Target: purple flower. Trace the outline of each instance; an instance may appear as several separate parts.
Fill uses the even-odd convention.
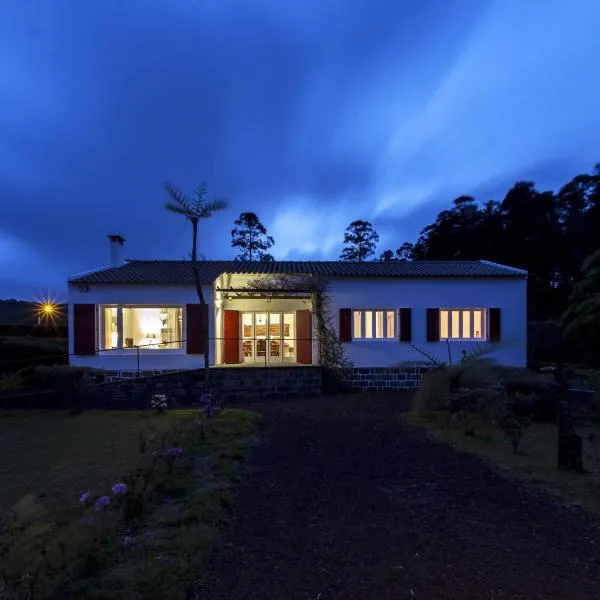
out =
[[[133,543],[134,538],[133,537],[129,535],[125,535],[123,539],[123,545],[126,546],[127,546]]]
[[[166,450],[166,452],[167,456],[172,457],[176,457],[181,455],[183,451],[181,447],[176,447]]]
[[[111,489],[114,495],[124,495],[127,491],[127,485],[124,483],[118,483],[114,485],[113,485]]]
[[[144,536],[147,538],[151,538],[152,536],[152,531],[148,529],[144,532]]]
[[[106,506],[111,503],[110,502],[110,498],[107,496],[101,496],[96,502],[94,508],[95,512],[99,512],[100,511]]]
[[[203,404],[211,404],[214,400],[214,396],[211,394],[203,394],[200,398],[200,403]]]
[[[91,497],[91,493],[88,491],[84,493],[83,493],[80,498],[79,500],[80,504],[84,505],[88,503]]]

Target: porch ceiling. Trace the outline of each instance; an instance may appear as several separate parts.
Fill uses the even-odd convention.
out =
[[[271,298],[288,299],[311,298],[312,294],[312,290],[284,289],[264,289],[232,288],[221,288],[217,287],[215,291],[223,294],[227,297],[242,298]]]

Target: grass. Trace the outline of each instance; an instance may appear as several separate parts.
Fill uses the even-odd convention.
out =
[[[91,600],[173,598],[185,598],[190,589],[199,585],[204,561],[218,542],[220,528],[227,520],[232,501],[232,488],[240,475],[246,450],[255,432],[258,414],[241,410],[224,410],[211,424],[201,445],[185,449],[171,474],[162,475],[153,490],[147,509],[131,523],[116,523],[91,550],[87,548],[58,582],[57,598],[74,597]],[[0,501],[4,510],[28,493],[33,493],[56,518],[57,527],[67,506],[77,506],[81,492],[90,489],[100,493],[142,464],[143,455],[139,453],[139,432],[158,435],[181,425],[183,420],[190,422],[193,411],[173,411],[160,415],[154,413],[95,411],[72,416],[61,413],[7,413],[0,416],[0,446],[5,456],[14,456],[14,460],[2,462],[0,466]]]
[[[66,412],[19,411],[0,413],[0,449],[3,459],[0,463],[0,510],[6,510],[26,494],[32,493],[50,508],[77,502],[80,495],[91,487],[102,488],[109,487],[126,473],[137,467],[139,433],[143,430],[147,434],[168,430],[180,418],[185,415],[185,411],[168,412],[162,415],[150,412],[106,411],[91,411],[69,416]]]
[[[428,430],[433,437],[466,452],[479,456],[507,477],[513,477],[531,484],[556,498],[564,504],[579,507],[593,515],[600,515],[600,446],[598,442],[593,443],[587,438],[591,432],[600,438],[600,427],[590,424],[576,427],[577,433],[583,437],[583,460],[586,473],[581,474],[569,471],[559,470],[557,466],[557,451],[558,439],[557,426],[553,423],[534,423],[527,430],[521,442],[519,454],[513,455],[510,442],[507,442],[502,431],[491,425],[479,415],[470,415],[475,427],[476,438],[465,436],[462,427],[448,422],[448,413],[440,411],[422,413],[410,412],[404,413],[401,417],[405,422]]]

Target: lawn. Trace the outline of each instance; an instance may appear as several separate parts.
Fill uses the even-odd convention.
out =
[[[82,493],[91,488],[106,488],[137,466],[136,459],[141,459],[138,450],[140,432],[149,433],[168,430],[186,411],[171,412],[160,415],[149,411],[141,412],[117,411],[93,411],[71,416],[64,412],[21,411],[0,413],[0,449],[3,459],[0,463],[0,510],[4,511],[26,494],[33,493],[49,508],[77,502]]]
[[[17,596],[34,600],[46,597],[50,589],[59,596],[109,600],[126,597],[132,599],[183,598],[201,579],[203,562],[218,541],[220,528],[227,519],[232,500],[232,488],[239,477],[246,450],[253,439],[258,415],[248,411],[226,409],[197,431],[199,410],[169,411],[161,415],[150,412],[91,411],[76,415],[54,412],[17,412],[0,414],[0,449],[5,457],[0,464],[0,508],[3,514],[22,498],[32,494],[45,511],[37,522],[51,532],[51,544],[61,537],[68,541],[71,532],[89,528],[83,522],[92,518],[93,538],[78,546],[64,570],[44,569],[35,594]],[[118,507],[118,498],[111,495],[110,489],[116,482],[125,481],[139,468],[146,469],[155,452],[140,453],[141,440],[160,439],[162,434],[178,441],[184,450],[169,472],[166,461],[160,461],[143,510],[130,519]],[[79,507],[80,495],[89,489],[95,497],[108,493],[112,498],[110,512],[97,514],[92,508]],[[0,537],[0,550],[8,540],[13,549],[18,548],[6,530]]]
[[[586,472],[581,474],[559,470],[557,466],[557,426],[553,423],[533,423],[527,430],[521,442],[519,453],[515,455],[501,430],[491,425],[480,415],[471,415],[471,419],[475,426],[475,437],[465,436],[462,427],[449,421],[447,411],[433,411],[419,414],[415,412],[404,413],[401,417],[406,423],[427,429],[434,438],[445,442],[457,448],[481,457],[505,476],[514,477],[527,482],[552,495],[565,504],[581,508],[594,515],[600,515],[600,440],[595,442],[590,440],[590,434],[600,439],[600,426],[591,424],[576,426],[577,433],[583,438],[583,461]]]

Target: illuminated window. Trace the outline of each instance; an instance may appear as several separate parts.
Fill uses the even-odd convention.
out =
[[[119,340],[121,348],[132,348],[139,347],[144,350],[171,349],[183,349],[182,320],[183,307],[135,307],[129,306],[115,307],[105,306],[103,311],[104,319],[104,349],[115,349],[119,347]]]
[[[380,340],[395,339],[395,310],[353,310],[353,339],[375,339]]]
[[[361,311],[354,311],[353,315],[354,323],[354,332],[353,337],[356,338],[362,338],[362,331],[361,320],[362,316],[361,315]]]
[[[482,309],[444,309],[440,311],[440,339],[444,340],[448,339],[459,340],[486,339],[485,330],[486,314],[486,310]]]
[[[386,330],[387,335],[385,336],[389,339],[395,339],[395,311],[387,311],[386,314],[387,315]]]
[[[375,337],[379,339],[384,338],[384,311],[376,311],[375,316],[376,314],[376,318]]]
[[[373,338],[373,311],[364,311],[364,322],[365,328],[364,326],[365,331],[364,336],[367,340]]]

